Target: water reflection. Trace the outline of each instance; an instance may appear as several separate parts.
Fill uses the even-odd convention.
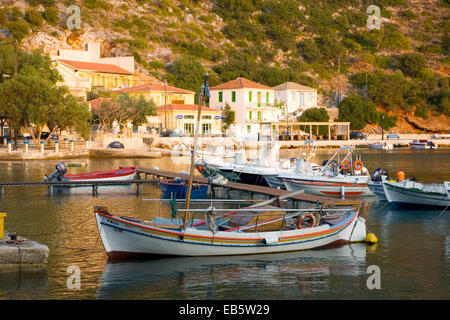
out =
[[[283,298],[283,292],[288,282],[291,289],[295,288],[299,297],[303,296],[309,293],[318,292],[327,290],[331,276],[357,276],[365,273],[366,255],[366,244],[353,244],[337,248],[297,252],[243,256],[166,258],[142,262],[108,262],[101,276],[97,293],[99,299],[110,299],[137,298],[152,299],[191,298],[206,299],[211,298],[211,294],[217,299],[236,298],[249,298],[248,294],[242,296],[240,289],[259,288],[258,291],[263,292],[262,288],[269,288],[271,299]],[[174,296],[172,291],[174,283],[178,285],[180,294]]]

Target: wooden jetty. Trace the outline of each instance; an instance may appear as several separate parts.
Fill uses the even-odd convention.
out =
[[[92,187],[92,195],[98,195],[98,186],[117,186],[131,184],[136,184],[136,194],[138,195],[142,192],[142,188],[143,184],[154,183],[158,182],[158,180],[148,180],[134,179],[136,180],[122,181],[55,181],[49,182],[41,181],[43,182],[35,181],[11,182],[0,182],[1,197],[4,197],[5,187],[12,187],[35,186],[48,186],[49,190],[49,194],[53,194],[54,187],[64,187],[77,186]]]
[[[209,179],[201,176],[194,176],[194,182],[197,183],[210,184],[212,188],[217,187],[221,187],[250,192],[251,193],[255,193],[264,194],[273,197],[280,197],[292,193],[286,190],[256,185],[252,185],[228,181],[226,184],[214,184],[209,181]],[[295,201],[301,201],[332,205],[356,205],[362,202],[359,200],[343,200],[339,198],[335,198],[301,193],[288,198]],[[144,174],[146,180],[149,175],[155,177],[173,178],[178,177],[185,180],[189,180],[189,175],[180,173],[150,168],[136,167],[136,174]],[[155,181],[154,179],[149,181]]]

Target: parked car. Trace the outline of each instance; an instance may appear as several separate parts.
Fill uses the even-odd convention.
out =
[[[350,133],[350,139],[360,139],[362,140],[367,138],[367,135],[363,134],[362,132],[354,131]]]
[[[114,141],[110,143],[107,147],[108,148],[116,148],[123,149],[124,147],[124,146],[121,142],[117,141]]]
[[[40,139],[43,140],[48,138],[50,134],[50,132],[41,132]],[[37,133],[34,134],[34,135],[37,140]]]
[[[163,132],[162,132],[161,136],[164,137],[180,137],[181,135],[173,130],[171,129],[169,129],[167,130]]]

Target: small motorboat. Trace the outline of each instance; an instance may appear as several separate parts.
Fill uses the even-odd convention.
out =
[[[447,195],[450,201],[450,183],[449,181],[445,181],[444,184],[444,185]]]
[[[371,179],[368,184],[369,189],[375,194],[380,201],[387,201],[387,199],[384,190],[382,181],[382,177],[384,176],[388,177],[388,171],[382,168],[377,168],[371,175]]]
[[[410,147],[413,149],[418,149],[420,150],[437,148],[437,146],[433,141],[425,139],[416,139],[411,142],[410,143]]]
[[[393,145],[389,143],[383,142],[376,142],[372,143],[369,143],[369,147],[372,149],[381,150],[391,150],[393,149]]]
[[[399,182],[387,181],[385,177],[382,177],[383,186],[387,200],[392,204],[397,205],[422,206],[445,207],[450,206],[450,200],[448,194],[448,190],[445,189],[444,184],[424,184],[411,179],[406,179]]]
[[[180,199],[186,199],[187,193],[188,185],[185,180],[177,177],[174,179],[165,179],[160,181],[160,186],[162,193],[163,199],[173,199],[171,198]],[[193,184],[191,192],[191,199],[204,199],[207,197],[208,185],[206,184]]]
[[[67,169],[63,162],[56,164],[56,170],[52,173],[44,177],[44,182],[103,182],[122,181],[125,183],[129,181],[133,180],[136,172],[136,167],[131,167],[121,168],[113,170],[103,171],[97,171],[88,173],[74,174],[67,174]],[[83,186],[85,185],[79,184],[70,186],[73,187]]]

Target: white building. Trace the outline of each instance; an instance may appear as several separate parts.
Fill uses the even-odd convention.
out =
[[[210,107],[223,110],[227,103],[235,113],[235,123],[248,133],[255,134],[259,132],[261,122],[272,122],[279,121],[281,117],[281,110],[273,106],[275,97],[273,88],[254,82],[244,78],[239,78],[226,82],[210,88]]]
[[[317,89],[309,87],[292,82],[286,82],[277,86],[273,87],[275,94],[275,99],[278,103],[283,102],[285,106],[285,109],[288,115],[295,112],[299,115],[305,110],[312,107],[317,107]]]

